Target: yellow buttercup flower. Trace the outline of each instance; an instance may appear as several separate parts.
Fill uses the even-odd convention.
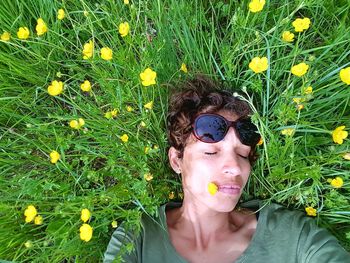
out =
[[[151,181],[153,179],[153,175],[151,173],[148,173],[144,174],[144,179],[147,181]]]
[[[341,69],[339,75],[340,75],[340,79],[345,83],[348,85],[350,85],[350,67],[346,67],[348,68]]]
[[[149,68],[148,68],[143,71],[145,72],[140,73],[140,76],[142,83],[143,86],[148,86],[156,84],[156,72]]]
[[[86,242],[90,241],[92,237],[93,232],[93,228],[88,224],[84,223],[80,228],[80,239]]]
[[[26,248],[32,248],[33,247],[33,243],[29,240],[25,242],[24,245]]]
[[[180,70],[184,72],[184,73],[188,73],[188,71],[187,67],[185,63],[182,63],[181,66]]]
[[[296,65],[294,65],[291,69],[291,73],[295,75],[296,76],[300,77],[307,73],[307,72],[309,68],[309,67],[306,63],[302,62],[303,63],[300,63]]]
[[[345,126],[340,126],[338,127],[334,130],[332,132],[333,141],[338,144],[342,144],[344,139],[346,139],[348,135],[348,133],[349,132],[345,131],[344,132]]]
[[[85,208],[81,210],[81,220],[85,223],[89,220],[91,216],[91,211],[90,213],[89,209]]]
[[[47,91],[48,89],[48,93],[52,96],[56,96],[62,93],[63,91],[63,83],[64,82],[55,80],[53,81],[52,82],[50,86],[49,84]]]
[[[114,220],[114,222],[113,220],[111,224],[112,228],[117,228],[118,224],[117,221]]]
[[[314,216],[315,217],[317,213],[317,210],[315,208],[308,206],[310,207],[306,207],[305,210],[308,216]]]
[[[88,59],[92,57],[93,56],[94,44],[92,40],[90,40],[90,41],[84,44],[83,51],[82,50],[83,55],[83,59]]]
[[[151,110],[153,107],[153,101],[151,101],[147,103],[144,105],[145,108]]]
[[[217,193],[218,189],[218,187],[215,183],[211,182],[208,184],[208,191],[211,195],[215,195]]]
[[[313,92],[313,88],[310,86],[309,86],[304,90],[304,94],[306,94],[307,95],[312,93]]]
[[[80,129],[85,123],[84,119],[82,118],[77,119],[79,120],[72,120],[69,122],[69,126],[74,129]]]
[[[33,205],[30,205],[25,209],[24,214],[25,218],[26,216],[25,221],[27,223],[32,222],[37,215],[37,210]]]
[[[124,0],[124,4],[127,5],[129,4],[129,0]]]
[[[54,149],[50,154],[50,162],[54,164],[56,164],[60,158],[60,154],[56,151]]]
[[[288,42],[293,42],[294,38],[295,35],[289,31],[285,31],[282,33],[282,37],[283,41]]]
[[[26,27],[20,27],[18,31],[17,30],[17,35],[19,39],[27,39],[29,37],[30,33],[28,28]]]
[[[310,20],[309,18],[305,18],[301,19],[302,18],[297,18],[296,20],[292,22],[292,24],[294,27],[296,32],[301,32],[308,29],[310,26],[311,21]]]
[[[110,119],[111,119],[117,116],[118,113],[116,109],[114,109],[114,110],[106,112],[105,114],[105,118]]]
[[[335,188],[340,188],[342,187],[344,183],[342,178],[341,177],[337,177],[333,179],[330,181],[331,186]]]
[[[141,121],[140,124],[140,126],[144,128],[145,126],[146,128],[146,123],[143,121]]]
[[[62,9],[59,9],[57,13],[57,17],[59,20],[63,20],[65,17],[65,13],[64,9],[60,8]]]
[[[169,199],[171,200],[175,198],[175,194],[174,191],[171,191],[168,196]]]
[[[249,64],[249,68],[252,70],[256,73],[260,73],[267,70],[268,68],[268,61],[267,57],[261,57],[263,58],[258,57],[254,57],[250,63]]]
[[[119,26],[119,32],[122,37],[123,37],[127,36],[130,30],[130,27],[128,22],[123,22],[125,23],[120,23]]]
[[[300,111],[303,109],[304,109],[304,105],[302,104],[298,104],[297,106],[297,110]]]
[[[249,4],[249,8],[250,12],[257,13],[255,12],[260,12],[263,8],[265,4],[265,0],[252,0]]]
[[[343,155],[343,157],[345,160],[350,160],[350,152],[346,153]]]
[[[90,92],[91,90],[91,85],[90,81],[86,80],[80,85],[81,90],[83,90],[85,92]]]
[[[121,141],[125,143],[128,142],[129,137],[128,136],[127,134],[122,134],[124,135],[120,136],[120,139],[123,140]]]
[[[5,33],[4,31],[2,35],[1,33],[1,40],[5,41],[9,41],[11,37],[11,34],[9,32],[5,31]]]
[[[102,59],[107,60],[107,61],[112,59],[113,57],[113,53],[112,49],[111,49],[107,47],[103,47],[100,51],[101,57]]]
[[[147,154],[148,154],[148,153],[151,148],[148,146],[147,145],[144,149],[144,153]]]
[[[48,29],[46,24],[42,18],[38,18],[37,20],[36,31],[38,36],[40,36],[46,33]]]
[[[129,112],[135,111],[133,110],[135,109],[130,106],[126,106],[126,110]]]
[[[35,217],[34,220],[34,224],[37,225],[41,225],[43,222],[43,217],[40,215],[39,215]]]
[[[295,130],[294,128],[287,128],[285,129],[284,129],[281,131],[282,135],[288,136],[292,136],[294,134]]]
[[[264,142],[263,138],[261,136],[257,144],[259,146],[263,144]]]

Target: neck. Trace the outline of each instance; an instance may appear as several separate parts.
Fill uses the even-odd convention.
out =
[[[182,206],[174,212],[173,217],[170,223],[171,227],[184,233],[185,237],[192,241],[196,248],[200,250],[204,250],[214,244],[219,240],[223,239],[227,236],[237,231],[242,223],[237,220],[235,216],[235,212],[219,212],[211,209],[198,201],[190,200],[185,196]]]

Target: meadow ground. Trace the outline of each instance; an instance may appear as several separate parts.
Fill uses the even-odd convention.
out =
[[[132,226],[138,225],[140,215],[144,212],[154,215],[158,206],[171,199],[182,199],[181,184],[167,164],[167,141],[165,131],[168,95],[183,81],[201,72],[222,83],[222,87],[242,93],[254,107],[253,120],[258,126],[263,139],[258,149],[260,157],[255,166],[242,200],[257,198],[280,203],[302,211],[332,232],[346,249],[350,250],[350,142],[347,133],[350,127],[350,3],[346,0],[267,1],[264,6],[249,6],[249,1],[198,1],[170,0],[166,1],[80,0],[53,1],[47,0],[2,0],[0,10],[0,259],[27,262],[99,262],[115,227],[123,221]]]

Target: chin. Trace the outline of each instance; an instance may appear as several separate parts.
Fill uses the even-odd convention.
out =
[[[210,202],[210,207],[214,210],[220,212],[230,212],[235,208],[237,204],[239,199],[233,199],[229,198],[231,199],[223,200],[218,199],[213,202]]]

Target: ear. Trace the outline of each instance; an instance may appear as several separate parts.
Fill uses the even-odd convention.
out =
[[[170,164],[170,165],[174,171],[178,174],[181,173],[181,166],[182,160],[183,159],[179,158],[179,151],[174,148],[175,147],[170,147],[170,148],[168,152],[168,156]]]

